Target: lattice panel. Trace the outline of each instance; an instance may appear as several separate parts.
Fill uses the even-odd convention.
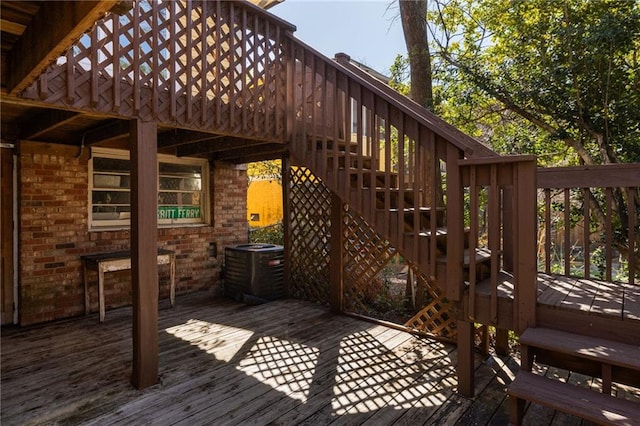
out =
[[[411,318],[404,325],[408,327],[429,334],[433,334],[442,337],[454,339],[456,335],[456,319],[451,310],[451,306],[442,295],[442,291],[424,275],[419,272],[417,265],[408,265],[413,271],[415,279],[416,306],[424,306]]]
[[[307,169],[292,167],[290,174],[290,196],[289,203],[290,225],[290,272],[290,292],[293,297],[316,301],[323,303],[328,303],[329,286],[329,267],[331,198],[329,189]]]
[[[391,268],[390,262],[397,256],[397,251],[360,216],[346,205],[342,214],[344,234],[344,306],[346,311],[384,320],[390,320],[421,332],[448,338],[455,339],[455,318],[450,312],[448,303],[443,299],[441,290],[422,275],[416,265],[407,265],[414,279],[400,284],[388,275]],[[328,304],[329,284],[331,193],[324,183],[305,167],[291,168],[289,208],[290,220],[290,290],[292,296]],[[406,294],[413,294],[413,304],[408,303]]]
[[[232,135],[285,141],[285,107],[287,88],[286,46],[285,25],[253,10],[240,2],[186,2],[166,1],[136,1],[128,14],[121,16],[110,14],[100,21],[46,71],[22,96],[66,108],[81,109],[131,118],[153,119],[162,124]]]
[[[365,315],[375,315],[374,307],[381,292],[382,281],[378,276],[395,254],[395,250],[366,222],[357,214],[352,212],[347,208],[344,214],[345,233],[344,298],[345,310]]]

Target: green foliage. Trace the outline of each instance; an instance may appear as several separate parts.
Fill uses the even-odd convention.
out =
[[[248,165],[247,174],[250,181],[256,179],[270,179],[282,183],[282,164],[281,160],[271,160],[269,161],[264,161],[249,163]]]
[[[249,243],[264,243],[280,245],[284,245],[284,227],[282,222],[277,223],[277,224],[264,227],[256,228],[250,228],[249,233]]]
[[[637,1],[603,0],[590,2],[571,0],[560,2],[553,0],[499,0],[488,2],[469,0],[440,0],[430,2],[431,8],[427,18],[432,26],[434,61],[434,96],[439,114],[471,135],[482,138],[501,153],[533,153],[539,155],[543,164],[576,164],[578,160],[595,163],[640,161],[640,68],[638,60],[640,47],[640,7]]]
[[[409,78],[409,60],[402,55],[398,54],[395,59],[390,69],[390,78],[389,85],[398,92],[403,95],[408,96],[410,91]]]

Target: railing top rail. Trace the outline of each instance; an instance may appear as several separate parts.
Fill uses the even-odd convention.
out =
[[[566,167],[538,168],[537,175],[537,188],[555,188],[559,189],[570,188],[605,187],[640,187],[640,163],[632,163],[630,164],[612,164]]]
[[[367,83],[365,86],[376,94],[393,102],[395,106],[403,112],[411,116],[433,131],[444,137],[463,151],[470,156],[497,156],[497,154],[479,141],[461,131],[414,101],[400,94],[386,84],[375,78],[357,66],[350,62],[350,56],[344,53],[338,53],[334,56],[337,63],[354,75]]]
[[[459,130],[423,107],[398,93],[388,86],[372,77],[367,73],[345,60],[348,56],[344,54],[338,54],[336,60],[332,60],[297,38],[289,32],[287,35],[295,45],[312,54],[315,61],[319,60],[327,66],[357,82],[360,86],[388,102],[403,113],[411,117],[461,150],[468,156],[498,156],[495,152],[473,138]]]
[[[458,160],[458,165],[463,166],[481,165],[498,164],[524,162],[536,161],[537,156],[533,155],[507,155],[509,156],[504,156],[478,157],[462,159]]]
[[[259,16],[281,27],[283,30],[293,32],[297,30],[296,26],[281,18],[273,14],[268,12],[260,7],[246,0],[234,2],[239,6],[246,9]]]

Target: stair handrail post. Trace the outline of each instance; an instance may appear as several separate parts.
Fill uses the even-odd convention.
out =
[[[451,165],[447,170],[447,185],[446,189],[447,199],[447,209],[446,213],[447,225],[447,239],[446,256],[447,258],[445,292],[446,296],[453,301],[460,301],[464,287],[463,270],[464,232],[464,188],[461,175],[461,168],[458,162],[462,159],[463,153],[451,144],[447,144],[447,164]]]
[[[513,211],[512,222],[514,226],[514,239],[513,243],[514,257],[514,311],[514,316],[517,334],[521,333],[527,328],[536,325],[537,285],[537,180],[536,158],[532,156],[529,160],[519,161],[515,166],[514,178]]]

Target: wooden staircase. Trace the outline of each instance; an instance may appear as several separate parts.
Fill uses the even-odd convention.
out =
[[[296,117],[290,149],[294,164],[308,167],[339,199],[371,225],[429,280],[436,283],[458,308],[458,392],[473,396],[473,353],[474,323],[489,324],[503,330],[514,330],[523,337],[524,368],[511,389],[514,422],[520,422],[524,399],[545,403],[540,395],[562,388],[573,397],[551,406],[562,406],[585,395],[565,384],[548,384],[530,374],[532,358],[554,362],[566,355],[583,358],[580,352],[566,347],[563,341],[597,342],[591,337],[568,336],[562,340],[545,339],[543,347],[536,337],[544,329],[536,329],[537,260],[536,247],[536,159],[531,156],[500,157],[351,64],[346,56],[339,55],[336,62],[326,62],[313,50],[301,44],[300,50],[293,49],[295,65],[294,90]],[[639,366],[633,362],[621,365],[603,352],[595,352],[589,361],[599,365],[609,388],[611,380],[620,379],[619,368],[635,377]],[[612,399],[611,411],[627,417],[637,412],[638,404],[618,403],[614,398],[603,395],[595,398],[598,402]],[[622,343],[598,341],[599,345],[620,350]],[[626,347],[627,354],[638,347]],[[602,420],[597,414],[589,419]],[[552,329],[546,334],[561,333]]]
[[[521,353],[521,368],[508,390],[510,397],[510,423],[520,425],[522,421],[526,401],[535,402],[600,424],[623,425],[640,425],[640,404],[611,396],[612,382],[627,384],[640,388],[640,346],[601,338],[547,328],[538,327],[525,330],[520,337]],[[585,388],[531,373],[534,360],[539,363],[561,367],[602,378],[602,392]]]

